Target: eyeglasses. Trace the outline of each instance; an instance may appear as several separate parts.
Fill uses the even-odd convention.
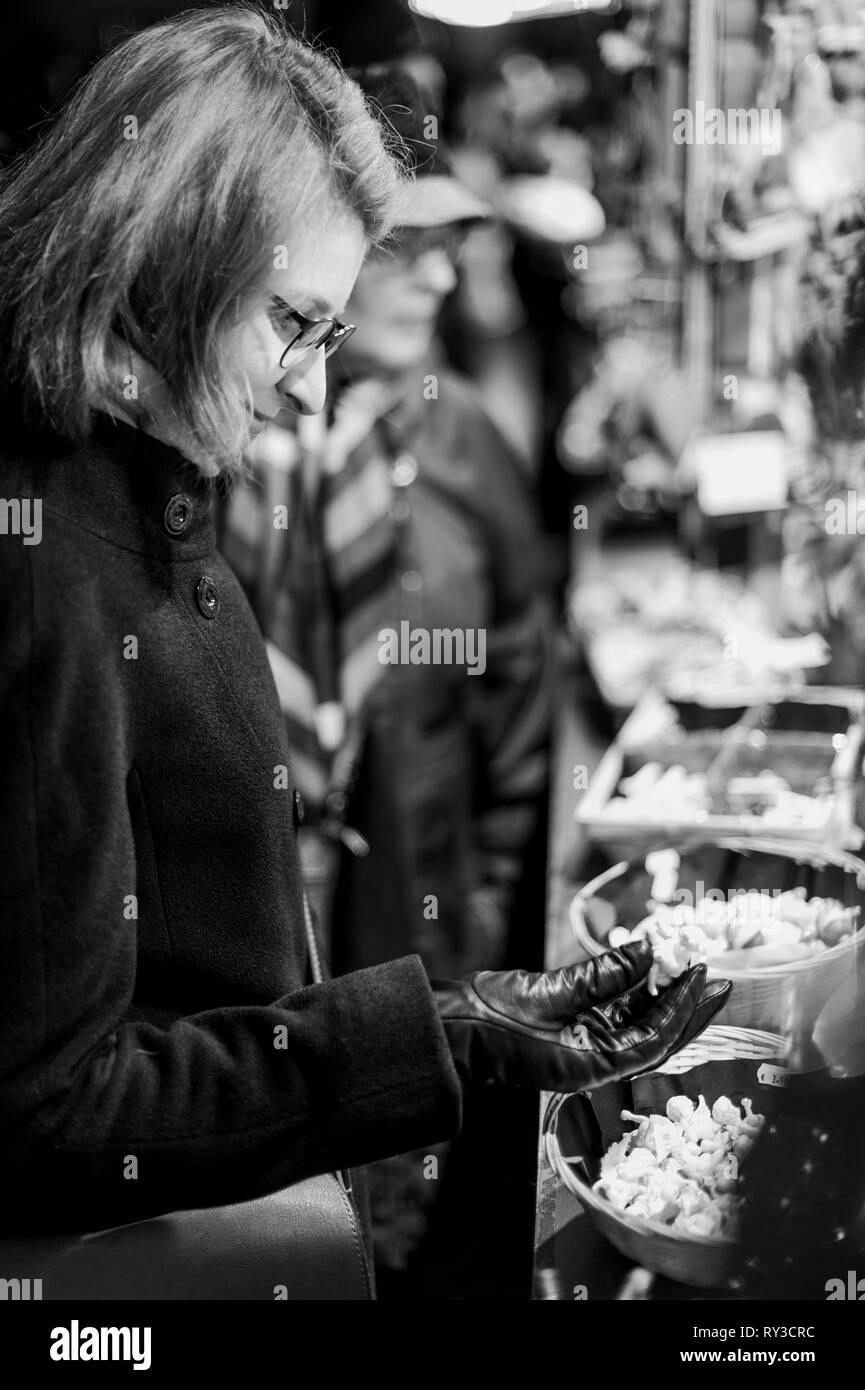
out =
[[[403,227],[396,230],[392,241],[377,249],[374,260],[384,263],[390,261],[405,265],[413,265],[429,252],[442,252],[454,263],[458,263],[463,252],[469,228],[463,223],[429,228],[415,227]]]
[[[350,337],[355,331],[355,325],[345,323],[333,318],[311,319],[289,305],[278,296],[272,295],[271,322],[280,336],[290,335],[280,359],[280,368],[285,370],[286,360],[290,353],[300,354],[315,349],[323,349],[325,359],[331,357]]]

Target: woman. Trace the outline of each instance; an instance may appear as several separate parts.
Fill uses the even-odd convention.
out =
[[[283,410],[318,411],[325,392],[324,356],[347,332],[338,320],[367,247],[385,232],[400,179],[355,88],[327,62],[256,13],[233,8],[194,12],[145,31],[107,55],[0,197],[0,332],[5,400],[0,493],[41,520],[40,544],[10,528],[0,539],[0,916],[4,969],[0,1032],[0,1101],[5,1232],[65,1231],[124,1224],[155,1213],[255,1198],[308,1176],[450,1135],[459,1125],[461,1085],[492,1076],[534,1085],[589,1080],[652,1062],[702,1022],[699,973],[626,1009],[626,1028],[584,1010],[637,984],[650,962],[631,948],[565,974],[431,987],[414,957],[312,987],[295,839],[300,816],[279,709],[260,636],[236,580],[213,546],[213,477],[233,467],[260,423]]]
[[[441,311],[456,285],[460,245],[491,212],[455,178],[442,148],[427,141],[429,101],[399,66],[391,64],[359,72],[361,86],[401,136],[417,167],[392,236],[363,265],[346,312],[358,328],[335,363],[329,384],[330,432],[311,419],[298,432],[306,506],[289,506],[295,525],[274,533],[272,505],[292,475],[265,454],[257,474],[231,490],[222,547],[245,587],[267,638],[307,815],[300,846],[312,896],[324,867],[321,919],[329,920],[332,963],[338,974],[418,952],[433,979],[501,965],[540,944],[511,936],[515,899],[529,879],[523,869],[547,789],[551,629],[539,574],[541,542],[529,489],[512,451],[467,382],[448,368],[436,338]],[[423,1153],[412,1152],[367,1170],[379,1288],[386,1269],[403,1269],[425,1228],[425,1214],[443,1187],[426,1179]],[[385,643],[405,632],[431,636],[446,632],[460,661],[414,663],[382,661]],[[331,848],[335,832],[355,846],[362,835],[369,852],[358,856]],[[335,749],[326,740],[334,725],[342,736]]]

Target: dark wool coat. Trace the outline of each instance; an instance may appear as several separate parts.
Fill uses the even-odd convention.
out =
[[[459,1126],[460,1089],[424,970],[415,956],[310,987],[296,842],[300,813],[280,711],[259,631],[232,572],[215,549],[211,485],[171,447],[103,416],[87,445],[0,442],[0,499],[40,499],[42,540],[0,534],[0,1232],[91,1230],[170,1210],[248,1199],[328,1168],[358,1164],[450,1137]]]

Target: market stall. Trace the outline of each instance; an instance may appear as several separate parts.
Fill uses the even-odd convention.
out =
[[[575,276],[567,303],[599,336],[596,362],[565,413],[558,435],[559,456],[574,478],[570,576],[557,692],[545,965],[556,968],[645,936],[652,941],[660,983],[697,959],[735,985],[728,1006],[672,1076],[647,1076],[625,1096],[541,1101],[533,1296],[543,1299],[726,1298],[743,1294],[742,1270],[731,1257],[741,1220],[738,1162],[769,1113],[784,1111],[799,1082],[827,1065],[829,1036],[862,1007],[855,992],[864,956],[863,731],[865,668],[853,610],[859,559],[848,516],[832,531],[833,496],[851,472],[852,428],[828,388],[825,356],[796,350],[811,338],[814,303],[841,305],[851,252],[849,191],[861,179],[864,29],[855,6],[690,3],[632,20],[633,107],[655,141],[584,279]],[[753,139],[733,140],[720,124],[749,108],[754,113]],[[671,86],[691,132],[681,143],[669,139]],[[821,160],[844,149],[845,176],[818,178]],[[713,137],[692,124],[713,119]]]

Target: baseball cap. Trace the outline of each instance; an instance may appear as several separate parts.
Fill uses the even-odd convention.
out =
[[[431,138],[427,134],[432,118],[436,130],[442,121],[430,94],[425,92],[408,72],[396,62],[355,70],[351,74],[364,91],[393,141],[394,132],[401,144],[400,152],[414,178],[405,184],[398,202],[396,226],[426,228],[488,219],[494,215],[493,209],[455,176],[445,142]]]

